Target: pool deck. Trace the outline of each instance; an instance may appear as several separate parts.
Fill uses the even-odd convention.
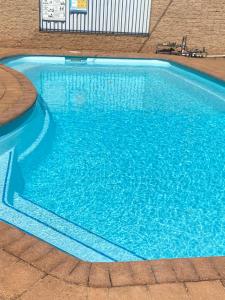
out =
[[[123,263],[90,263],[82,261],[62,252],[54,247],[35,238],[7,224],[0,222],[0,300],[4,299],[39,300],[43,299],[54,300],[62,299],[117,300],[148,300],[181,300],[186,299],[201,300],[225,300],[225,257],[198,258],[188,259],[159,260]],[[6,67],[0,65],[0,126],[14,119],[30,108],[35,103],[36,92],[31,82],[21,74]],[[161,58],[178,62],[190,67],[200,70],[225,81],[225,59],[195,59],[172,56],[130,53],[105,53],[85,51],[66,51],[60,50],[56,51],[28,49],[0,49],[0,58],[20,54],[40,54],[86,56]]]

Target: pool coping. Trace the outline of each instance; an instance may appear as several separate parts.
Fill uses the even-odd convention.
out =
[[[0,65],[0,83],[1,81],[0,90],[0,126],[4,125],[15,119],[23,114],[31,108],[34,104],[36,100],[37,96],[36,90],[31,82],[22,74],[5,66]]]
[[[0,250],[15,257],[20,261],[24,262],[49,275],[68,283],[90,287],[103,288],[147,285],[151,285],[167,283],[176,283],[210,281],[219,280],[223,284],[225,280],[225,257],[193,258],[167,259],[133,262],[93,263],[82,261],[65,253],[46,243],[21,231],[14,227],[3,222],[0,222]],[[0,116],[0,124],[2,125],[18,117],[32,107],[36,100],[37,94],[31,82],[23,75],[7,67],[0,65],[0,77],[1,79],[0,90],[0,114],[2,109],[2,113]],[[59,50],[51,51],[48,49],[39,50],[31,49],[0,49],[0,59],[2,58],[20,55],[49,55],[102,57],[131,58],[155,58],[175,62],[202,72],[221,80],[225,80],[225,72],[208,66],[206,62],[210,59],[193,59],[181,57],[164,55],[128,53],[108,53],[88,51],[72,51]],[[3,109],[1,107],[2,102],[4,105]]]

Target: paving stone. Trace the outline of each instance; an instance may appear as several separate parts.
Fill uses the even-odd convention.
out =
[[[4,83],[5,89],[4,95],[1,92],[0,115],[0,124],[4,124],[14,119],[26,111],[35,103],[36,97],[36,92],[31,82],[24,76],[18,72],[7,67],[2,65],[0,68],[0,79],[1,83]],[[29,98],[29,101],[25,100]]]
[[[200,279],[201,280],[215,280],[220,278],[219,273],[218,273],[213,265],[208,258],[195,258],[191,260],[197,272]]]
[[[48,276],[41,280],[34,286],[24,294],[22,296],[19,300],[87,300],[87,288],[70,284],[66,283],[61,280],[54,278],[50,276]]]
[[[5,230],[1,231],[0,238],[0,247],[5,247],[5,246],[13,241],[18,240],[23,236],[24,236],[24,234],[23,232],[18,230],[15,228],[10,227],[8,230]]]
[[[160,260],[156,261],[151,261],[151,266],[155,277],[157,282],[160,283],[176,282],[177,280],[176,275],[172,267],[171,261],[167,260]]]
[[[109,289],[109,300],[151,300],[148,288],[145,286],[130,286],[128,287],[116,287]]]
[[[153,285],[149,287],[151,298],[153,300],[189,300],[189,298],[186,290],[184,285],[181,283],[169,283],[167,284],[161,284]]]
[[[48,244],[45,243],[40,241],[38,241],[31,247],[30,247],[23,252],[20,256],[22,259],[30,263],[31,263],[39,259],[54,249],[53,247]]]
[[[176,276],[179,282],[190,281],[198,281],[199,279],[199,277],[193,265],[191,260],[185,259],[177,259],[172,261],[173,268],[176,274]]]
[[[14,241],[8,245],[5,246],[4,249],[9,252],[17,256],[20,256],[21,254],[21,253],[25,252],[26,249],[29,248],[37,242],[37,239],[34,237],[27,234],[26,234],[18,240]]]
[[[89,277],[89,286],[94,287],[111,287],[111,283],[109,273],[109,268],[108,264],[98,263],[100,264],[97,263],[93,264],[91,266]]]
[[[63,252],[53,248],[52,251],[48,252],[40,258],[34,261],[33,264],[33,265],[42,270],[48,273],[50,271],[58,266],[67,259],[69,255]]]
[[[89,288],[88,291],[88,300],[108,300],[109,296],[109,290],[106,288]]]
[[[9,254],[2,250],[0,250],[0,273],[3,272],[4,269],[9,267],[11,265],[17,262],[18,261],[18,257],[17,259],[16,257]]]
[[[119,286],[134,285],[134,279],[133,275],[132,270],[129,264],[125,263],[111,263],[110,265],[109,263],[110,276],[112,284],[113,287]]]
[[[5,230],[11,229],[10,228],[10,226],[9,225],[5,223],[0,221],[0,231]]]
[[[225,257],[214,257],[210,259],[210,260],[215,267],[215,268],[223,280],[224,278],[225,280]]]
[[[141,261],[139,262],[131,262],[130,264],[133,274],[134,279],[134,283],[138,285],[153,284],[157,283],[156,282],[155,277],[151,268],[151,266],[150,262],[146,261]]]
[[[196,282],[186,283],[186,286],[188,290],[191,300],[225,300],[225,290],[221,282],[219,281],[205,281],[201,282]]]
[[[65,278],[68,282],[72,282],[80,285],[84,285],[87,286],[89,282],[89,277],[91,265],[91,263],[85,262],[80,261],[75,267],[75,269],[67,276]]]
[[[72,270],[74,270],[76,266],[79,262],[79,261],[72,257],[68,256],[67,260],[58,265],[52,269],[49,273],[59,278],[63,278],[63,279],[67,277],[68,275],[72,273]]]
[[[18,296],[30,288],[36,282],[45,275],[40,271],[31,266],[21,261],[11,265],[6,269],[1,269],[0,272],[0,297],[2,297],[6,299],[10,299],[14,297]]]

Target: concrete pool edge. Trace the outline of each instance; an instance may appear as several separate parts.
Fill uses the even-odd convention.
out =
[[[37,95],[36,91],[32,83],[22,74],[12,69],[2,65],[0,65],[0,80],[1,84],[0,89],[0,126],[4,125],[16,119],[22,115],[30,109],[34,105],[36,101]]]
[[[0,230],[1,234],[0,241],[0,247],[1,251],[5,252],[47,274],[73,284],[102,288],[143,285],[152,285],[161,283],[176,283],[220,280],[222,283],[225,278],[225,257],[162,260],[122,263],[90,263],[79,260],[63,252],[4,223],[0,223]],[[27,103],[20,89],[18,90],[18,84],[14,87],[17,96],[23,108],[16,113],[12,111],[10,116],[6,119],[5,123],[16,118],[28,109],[35,103],[36,97],[36,93],[31,83],[21,74],[8,68],[0,66],[6,72],[18,77],[27,84]],[[225,80],[225,74],[220,73],[216,68],[211,70],[200,66],[206,64],[206,59],[190,59],[170,56],[142,55],[133,54],[131,57],[150,58],[155,58],[173,61],[206,73],[219,79]],[[56,55],[60,55],[60,51],[52,53],[47,50],[40,51],[34,50],[23,50],[17,52],[15,49],[5,54],[0,49],[0,58],[19,55],[38,55],[43,54]],[[68,51],[61,51],[61,55],[80,56],[85,55],[85,52],[75,53]],[[106,54],[97,54],[86,52],[87,56],[106,56]],[[121,53],[107,54],[111,57],[122,57]],[[7,79],[6,84],[12,84]],[[128,55],[123,53],[123,57]],[[4,90],[0,95],[4,95]]]
[[[0,262],[4,253],[15,258],[19,261],[27,264],[45,274],[54,277],[67,283],[95,288],[108,288],[115,287],[138,286],[152,285],[170,283],[174,283],[179,284],[187,282],[215,281],[220,281],[224,284],[225,276],[225,257],[220,257],[177,259],[166,259],[146,261],[132,262],[93,263],[82,261],[71,256],[42,241],[23,232],[5,223],[0,222]]]

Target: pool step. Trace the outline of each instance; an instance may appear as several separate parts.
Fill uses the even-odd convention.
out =
[[[24,147],[23,151],[19,151],[18,157],[18,161],[21,161],[32,154],[38,147],[42,142],[47,135],[48,132],[50,127],[50,115],[46,105],[39,100],[39,108],[36,113],[39,117],[42,113],[42,119],[36,117],[37,119],[36,123],[33,116],[33,123],[32,121],[29,128],[28,125],[25,132],[24,130],[24,137],[23,139],[29,146]],[[29,141],[27,141],[27,133],[33,132],[32,133],[32,134]]]
[[[60,249],[73,255],[83,260],[99,262],[128,261],[140,260],[142,258],[129,251],[102,238],[76,224],[70,222],[20,196],[19,194],[13,192],[13,181],[12,179],[15,174],[15,166],[17,157],[15,155],[15,151],[11,150],[0,157],[0,164],[1,168],[0,177],[0,197],[1,201],[0,206],[0,218],[5,221],[55,246]]]
[[[95,257],[96,253],[103,254],[107,261],[123,261],[138,260],[142,258],[127,250],[83,228],[77,224],[72,223],[49,211],[37,205],[15,193],[13,203],[13,207],[22,213],[27,215],[32,218],[42,223],[46,226],[51,228],[58,232],[59,232],[70,239],[82,244],[95,252],[88,258],[95,262]],[[74,255],[77,256],[76,251],[75,251]]]

